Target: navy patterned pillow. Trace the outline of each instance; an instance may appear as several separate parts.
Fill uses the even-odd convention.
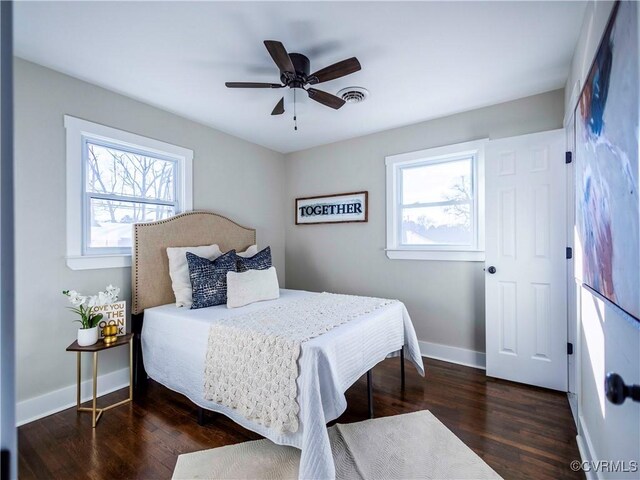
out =
[[[192,302],[191,309],[197,309],[227,303],[227,283],[226,276],[229,271],[236,272],[236,254],[234,249],[213,260],[205,259],[190,252],[186,252],[190,278],[192,286]]]
[[[271,251],[269,246],[253,256],[246,258],[236,255],[237,269],[238,272],[244,272],[250,270],[265,270],[271,267],[272,265]]]

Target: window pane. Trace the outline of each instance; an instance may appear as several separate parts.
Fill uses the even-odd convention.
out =
[[[403,205],[418,203],[429,203],[453,200],[461,200],[470,201],[472,194],[471,182],[472,158],[415,167],[402,168],[402,201]]]
[[[92,192],[140,197],[148,199],[157,199],[165,201],[174,201],[175,191],[175,162],[156,158],[87,142],[86,147],[86,192]]]
[[[402,208],[401,244],[406,245],[473,245],[473,232],[471,218],[471,203],[457,205],[413,208]]]
[[[132,223],[160,220],[176,214],[173,206],[146,204],[90,198],[90,228],[88,242],[88,248],[104,248],[131,247]]]

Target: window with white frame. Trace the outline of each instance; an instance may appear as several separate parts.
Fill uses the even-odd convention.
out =
[[[467,261],[484,261],[484,141],[475,141],[386,157],[387,183],[387,257],[394,259],[454,260]]]
[[[184,148],[65,115],[67,136],[67,264],[73,269],[121,267],[130,265],[133,223],[161,220],[192,208],[191,173],[192,151]]]

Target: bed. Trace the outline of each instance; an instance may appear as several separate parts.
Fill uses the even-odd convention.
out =
[[[225,305],[193,310],[176,307],[168,273],[167,247],[218,244],[223,252],[233,249],[241,252],[255,243],[255,230],[241,226],[226,218],[210,212],[189,212],[161,221],[135,225],[132,277],[132,297],[133,331],[136,335],[135,384],[139,389],[147,376],[163,385],[186,396],[199,407],[226,415],[237,423],[279,444],[301,448],[300,478],[334,478],[336,474],[325,424],[340,416],[346,408],[345,391],[359,378],[388,356],[403,351],[423,376],[424,370],[414,329],[406,309],[401,302],[394,302],[343,324],[302,344],[298,361],[297,395],[299,427],[295,432],[281,432],[247,419],[236,410],[205,399],[204,388],[208,332],[212,325],[230,317],[287,305],[322,294],[282,289],[280,299],[261,302],[234,309],[227,309]]]

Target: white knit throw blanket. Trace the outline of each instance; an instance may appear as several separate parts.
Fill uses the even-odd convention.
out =
[[[205,398],[237,410],[246,418],[282,433],[297,431],[299,406],[296,399],[297,395],[298,360],[302,343],[329,331],[335,327],[394,302],[386,299],[323,293],[249,313],[224,319],[211,326],[205,365]]]

